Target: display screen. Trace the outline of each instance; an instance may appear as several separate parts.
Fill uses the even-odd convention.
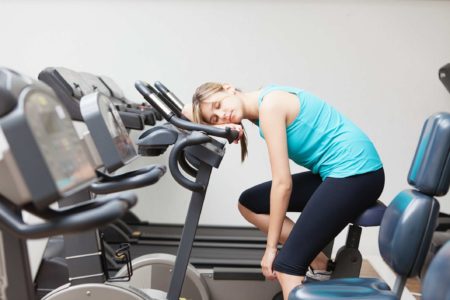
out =
[[[119,114],[115,107],[107,97],[101,94],[99,101],[100,111],[108,128],[110,134],[118,151],[122,161],[125,163],[136,157],[137,153],[132,141],[131,140]]]
[[[31,129],[52,176],[60,193],[63,194],[85,182],[89,181],[95,177],[95,172],[87,154],[73,126],[72,121],[64,107],[55,99],[50,95],[38,92],[33,92],[28,95],[25,104],[25,114]]]

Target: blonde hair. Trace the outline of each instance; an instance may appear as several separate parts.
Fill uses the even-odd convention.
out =
[[[196,90],[193,96],[192,101],[193,116],[194,122],[199,123],[209,124],[203,117],[201,111],[200,105],[214,94],[220,92],[225,91],[223,84],[215,82],[208,82],[199,86]],[[245,130],[241,123],[243,130],[243,135],[240,141],[241,149],[241,161],[243,162],[248,154],[247,145],[247,138]]]

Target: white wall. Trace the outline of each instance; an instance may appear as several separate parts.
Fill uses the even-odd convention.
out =
[[[214,80],[227,81],[249,91],[268,83],[294,85],[311,91],[325,99],[358,124],[374,140],[385,165],[387,180],[382,199],[386,204],[402,189],[407,188],[406,177],[423,121],[432,113],[450,109],[450,96],[438,81],[437,69],[450,60],[450,1],[166,1],[131,0],[127,1],[0,1],[0,64],[35,76],[46,66],[59,66],[108,75],[120,84],[128,96],[141,101],[132,84],[136,79],[161,80],[188,103],[196,86],[205,81]],[[250,142],[248,161],[241,166],[238,146],[230,146],[220,169],[213,172],[202,219],[203,224],[246,224],[236,210],[237,198],[243,189],[270,178],[270,173],[265,146],[252,125],[247,125]],[[139,190],[140,202],[135,210],[139,216],[157,222],[183,222],[188,196],[169,176],[165,176],[158,185]],[[377,254],[376,229],[365,231],[362,244],[363,254]],[[450,203],[448,195],[442,202],[443,209],[450,212]],[[166,157],[147,159],[145,163],[166,162]],[[301,169],[292,165],[293,172]]]

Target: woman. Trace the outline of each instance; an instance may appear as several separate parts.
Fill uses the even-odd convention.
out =
[[[246,140],[241,123],[243,119],[248,119],[259,127],[261,137],[266,141],[271,165],[272,181],[266,182],[244,191],[240,197],[238,207],[244,218],[267,234],[267,243],[265,253],[261,261],[262,271],[267,279],[279,279],[285,300],[293,288],[302,283],[309,266],[318,270],[326,270],[328,259],[321,251],[336,235],[365,210],[375,204],[384,187],[384,173],[381,161],[373,144],[361,130],[327,103],[315,96],[303,90],[291,87],[272,85],[256,91],[243,92],[228,84],[214,83],[205,83],[195,91],[192,105],[187,105],[183,112],[188,118],[197,122],[221,126],[228,126],[240,131],[242,158],[246,156]],[[291,175],[289,165],[289,159],[311,171]],[[302,211],[295,225],[286,215],[287,211]],[[278,243],[284,244],[279,253],[277,247]]]

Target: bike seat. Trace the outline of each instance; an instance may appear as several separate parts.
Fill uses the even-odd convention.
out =
[[[384,213],[386,209],[386,205],[380,201],[378,200],[377,199],[377,203],[362,213],[353,223],[354,224],[363,227],[379,226],[383,217]]]

